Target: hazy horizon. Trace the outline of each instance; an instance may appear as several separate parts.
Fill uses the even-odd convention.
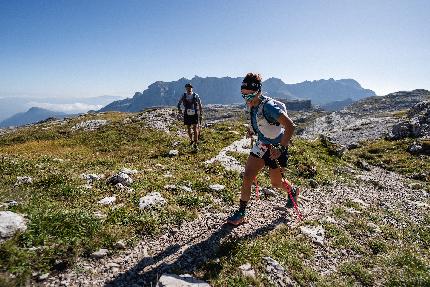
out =
[[[276,77],[289,84],[322,79],[355,79],[365,88],[382,95],[401,90],[430,89],[430,70],[423,64],[430,61],[430,17],[426,14],[430,9],[430,2],[421,0],[409,1],[297,1],[222,1],[212,2],[190,1],[81,1],[39,1],[20,0],[0,2],[0,97],[31,97],[84,98],[108,95],[129,97],[156,81],[175,81],[182,77],[241,77],[248,71],[260,72],[265,79]]]

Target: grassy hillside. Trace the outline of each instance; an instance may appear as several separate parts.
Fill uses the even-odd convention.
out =
[[[50,122],[17,130],[0,136],[0,203],[13,199],[19,204],[0,209],[25,214],[28,221],[28,229],[0,245],[0,285],[19,285],[35,279],[32,274],[54,273],[72,267],[78,257],[87,257],[99,248],[114,250],[114,244],[121,239],[131,246],[146,236],[156,236],[167,229],[180,226],[182,222],[196,219],[201,209],[210,204],[221,210],[226,206],[236,204],[241,182],[239,175],[218,165],[207,166],[204,161],[213,157],[224,147],[241,138],[245,131],[242,120],[219,123],[203,130],[200,149],[196,154],[189,145],[189,140],[176,134],[183,127],[176,122],[170,126],[170,133],[152,129],[135,114],[117,113],[107,113],[98,115],[87,115],[62,122]],[[217,255],[196,271],[196,275],[205,279],[215,286],[232,286],[265,285],[269,283],[262,275],[262,256],[273,257],[290,271],[294,280],[304,285],[346,286],[356,284],[370,286],[379,283],[395,286],[401,283],[418,285],[429,284],[430,217],[421,226],[399,216],[399,220],[408,226],[400,229],[382,221],[384,211],[376,207],[359,215],[345,212],[345,208],[356,207],[353,202],[339,203],[330,213],[344,224],[323,223],[332,249],[354,250],[357,255],[342,263],[340,269],[326,277],[312,269],[318,249],[296,229],[282,227],[253,240],[246,239],[223,243]],[[380,141],[370,143],[341,157],[335,154],[334,147],[320,141],[296,140],[291,148],[290,168],[287,172],[288,177],[305,188],[324,187],[338,181],[347,184],[356,184],[351,175],[338,171],[344,168],[353,168],[358,159],[364,159],[373,164],[382,161],[391,170],[408,175],[414,167],[424,172],[430,170],[430,161],[426,158],[412,157],[404,152],[404,144]],[[142,171],[132,176],[134,192],[121,191],[102,180],[95,182],[92,189],[87,188],[81,174],[96,173],[109,177],[125,167]],[[145,211],[139,210],[139,198],[153,191],[159,191],[169,203],[160,209]],[[77,124],[89,120],[107,120],[107,124],[93,131],[71,129]],[[236,272],[238,266],[249,261],[258,271],[256,279],[249,279]],[[375,236],[367,236],[369,221],[381,225],[382,233]],[[104,206],[97,203],[100,199],[114,194],[118,197],[114,206]],[[33,177],[33,184],[14,185],[19,175]],[[430,191],[428,179],[416,182],[418,191]],[[192,191],[187,192],[180,189],[170,190],[164,187],[169,184],[191,187]],[[221,184],[227,186],[222,192],[214,192],[209,188],[209,184]],[[266,171],[259,178],[261,186],[270,184]],[[180,155],[172,157],[167,153],[172,149],[177,149]],[[247,156],[232,153],[244,164]],[[318,225],[312,219],[305,224]]]

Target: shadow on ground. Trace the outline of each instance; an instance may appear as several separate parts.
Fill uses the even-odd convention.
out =
[[[158,254],[152,257],[146,257],[139,262],[132,268],[116,277],[105,285],[110,287],[115,286],[130,286],[134,284],[138,286],[156,286],[157,281],[160,276],[165,273],[173,273],[177,272],[184,273],[190,273],[210,259],[215,259],[219,250],[221,244],[221,240],[230,234],[234,227],[228,224],[224,224],[207,239],[196,244],[190,246],[177,258],[172,262],[168,263],[163,260],[179,251],[182,247],[187,245],[187,242],[182,245],[178,244],[173,244]],[[289,221],[285,216],[281,216],[265,226],[261,227],[250,233],[240,237],[234,237],[235,240],[241,240],[252,239],[266,234],[281,224],[285,224]]]

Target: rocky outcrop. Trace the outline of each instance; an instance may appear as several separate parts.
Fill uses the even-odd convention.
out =
[[[313,139],[322,134],[333,140],[333,142],[351,148],[358,146],[360,141],[377,139],[387,137],[394,139],[398,139],[411,136],[418,137],[428,137],[430,128],[429,115],[429,103],[423,99],[430,99],[430,92],[423,90],[416,90],[409,92],[401,92],[395,93],[382,97],[374,97],[362,100],[341,111],[328,114],[315,119],[306,127],[298,132],[300,136],[306,139]],[[411,110],[407,113],[408,119],[405,121],[394,114],[404,110],[406,108]]]
[[[76,130],[93,131],[107,124],[109,122],[106,120],[88,120],[90,121],[81,122],[72,127],[73,132],[74,131]]]
[[[426,102],[421,102],[413,106],[407,113],[408,119],[397,124],[393,126],[390,136],[391,139],[400,139],[410,137],[416,138],[423,137],[430,138],[430,101],[424,101]]]

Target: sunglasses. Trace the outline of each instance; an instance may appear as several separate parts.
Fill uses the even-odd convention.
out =
[[[259,92],[253,92],[255,93],[247,94],[241,94],[243,99],[247,102],[252,101],[258,93]]]

